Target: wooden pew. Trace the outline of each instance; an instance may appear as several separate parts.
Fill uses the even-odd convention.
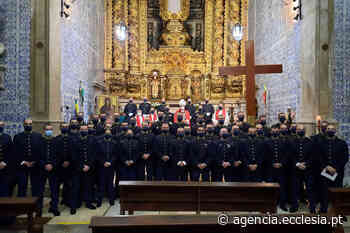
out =
[[[349,216],[350,214],[350,188],[329,188],[329,201],[331,205],[331,207],[329,211],[328,210],[329,215],[334,216],[340,216],[338,215],[345,216]],[[336,232],[342,233],[344,232],[344,228],[340,225],[336,230]]]
[[[6,217],[17,216],[25,214],[28,216],[28,233],[32,232],[32,230],[34,223],[34,213],[38,213],[37,205],[38,199],[37,197],[30,197],[26,198],[0,198],[0,217]]]
[[[130,215],[135,211],[194,211],[198,214],[202,211],[258,211],[264,213],[276,213],[277,209],[277,202],[279,191],[279,185],[274,183],[237,183],[207,182],[166,182],[162,181],[158,182],[152,181],[148,182],[140,181],[122,181],[119,183],[120,193],[120,214],[124,216],[126,209]]]
[[[293,224],[286,225],[278,224],[280,225],[266,224],[254,224],[248,225],[244,228],[236,224],[228,224],[224,226],[218,224],[216,215],[204,215],[172,216],[158,215],[156,216],[135,216],[113,217],[93,217],[89,226],[92,230],[92,233],[116,233],[114,232],[123,233],[177,233],[181,232],[202,233],[232,233],[236,232],[255,233],[282,233],[296,233],[294,232],[303,233],[317,232],[320,233],[332,233],[332,225],[317,225],[307,224],[303,225]],[[277,217],[282,219],[282,215]]]

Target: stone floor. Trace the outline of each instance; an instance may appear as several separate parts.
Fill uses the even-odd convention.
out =
[[[61,205],[60,208],[61,216],[53,217],[52,214],[48,213],[49,203],[49,199],[45,199],[44,206],[43,217],[51,217],[51,218],[44,227],[43,232],[52,233],[61,233],[65,232],[80,233],[87,233],[91,232],[88,227],[90,220],[92,216],[109,216],[122,217],[120,214],[120,210],[119,199],[114,206],[110,206],[108,202],[104,200],[102,207],[95,210],[90,210],[84,207],[78,209],[76,215],[70,215],[70,209]],[[161,211],[163,212],[155,211],[135,211],[133,215],[192,215],[197,214],[194,212],[171,212]],[[0,229],[0,233],[13,233],[26,232],[23,230],[19,230],[5,231]],[[237,215],[244,214],[255,214],[250,212],[230,212],[226,214],[233,214]],[[300,214],[309,212],[308,211],[306,206],[302,206],[299,211]],[[350,232],[350,223],[348,222],[344,224],[345,232]],[[206,215],[210,214],[216,216],[221,212],[201,212],[201,214]],[[278,214],[285,214],[289,213],[278,208]],[[347,218],[350,220],[350,217]]]

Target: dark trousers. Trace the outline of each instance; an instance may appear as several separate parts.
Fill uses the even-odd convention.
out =
[[[114,200],[115,199],[115,195],[114,184],[113,185],[114,180],[115,168],[112,166],[107,168],[105,167],[99,167],[98,170],[98,199],[101,200],[102,200],[106,192],[110,201]]]
[[[261,168],[259,164],[257,168],[255,171],[251,171],[247,165],[246,172],[247,176],[246,180],[249,182],[262,182],[261,172]]]
[[[150,157],[146,160],[142,159],[142,158],[138,160],[136,165],[137,169],[137,180],[144,181],[146,177],[146,172],[147,174],[147,180],[150,181],[152,180],[153,174],[153,162],[151,157]]]
[[[69,168],[63,168],[58,171],[58,186],[59,188],[61,184],[63,184],[62,193],[62,201],[63,203],[68,205],[70,201],[70,199],[72,188],[72,175],[71,168],[67,167]]]
[[[187,166],[181,167],[176,164],[175,165],[174,163],[173,168],[174,166],[173,173],[170,180],[173,181],[186,181],[187,177],[187,171],[188,171],[186,167]]]
[[[292,178],[294,184],[292,188],[291,187],[292,195],[295,195],[295,197],[292,197],[292,202],[294,202],[294,200],[300,201],[301,199],[301,191],[300,187],[304,188],[305,183],[307,198],[309,202],[309,207],[310,211],[315,209],[315,205],[314,196],[315,196],[314,192],[314,188],[313,177],[310,171],[302,171],[297,168],[297,170]],[[294,188],[295,190],[292,189]],[[297,204],[298,206],[298,201]]]
[[[215,182],[221,182],[223,181],[223,177],[225,177],[225,182],[232,182],[233,180],[233,173],[232,166],[225,168],[224,168],[221,166],[215,166],[213,169],[212,176],[212,180]]]
[[[163,162],[164,161],[160,161],[157,163],[156,174],[156,180],[160,181],[161,180],[172,181],[176,180],[176,177],[174,177],[173,164],[172,165],[171,161]]]
[[[203,169],[201,169],[197,167],[193,167],[191,170],[191,181],[199,181],[200,177],[201,174],[202,176],[202,181],[206,182],[209,181],[209,171],[210,171],[208,167],[207,167]]]
[[[280,168],[272,168],[272,182],[279,183],[280,187],[280,191],[279,204],[281,207],[285,208],[285,207],[287,203],[287,183],[286,168],[282,167]]]
[[[121,164],[120,166],[119,177],[121,181],[135,181],[137,176],[137,166],[134,164],[130,166],[128,166],[125,164]]]
[[[16,172],[16,179],[15,183],[18,184],[18,197],[27,197],[28,179],[30,179],[31,187],[31,192],[33,197],[40,197],[41,185],[40,186],[41,181],[40,176],[40,169],[37,167],[33,167],[35,168],[31,168],[21,169]]]
[[[245,164],[241,164],[241,165],[237,167],[233,167],[232,176],[232,181],[235,182],[246,182],[247,180],[247,173],[246,175],[247,171],[246,166]]]
[[[338,188],[342,187],[342,184],[343,176],[341,173],[339,176],[339,173],[335,181],[334,182],[322,176],[320,180],[321,185],[320,185],[319,189],[320,197],[320,209],[321,213],[327,213],[328,209],[328,188]]]
[[[81,195],[80,191],[82,191],[82,200],[87,204],[91,204],[92,200],[92,187],[93,177],[91,174],[83,172],[76,172],[72,177],[72,187],[71,204],[71,208],[74,209],[78,209],[81,204],[80,193]]]
[[[9,190],[9,179],[8,175],[3,172],[0,171],[0,197],[8,197],[10,193]]]
[[[43,171],[41,177],[40,176],[41,180],[40,184],[41,186],[40,193],[39,208],[42,209],[43,207],[43,198],[45,190],[45,186],[48,179],[49,185],[51,198],[50,207],[51,209],[56,210],[58,209],[59,196],[58,177],[56,173],[54,172],[49,172]]]

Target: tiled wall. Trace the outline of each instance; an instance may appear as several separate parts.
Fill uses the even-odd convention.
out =
[[[268,0],[261,1],[257,0],[256,3],[255,45],[256,53],[256,64],[283,64],[283,74],[258,75],[256,81],[259,88],[257,96],[259,107],[259,115],[267,113],[268,117],[268,123],[273,125],[277,120],[277,113],[281,111],[285,112],[289,106],[294,110],[298,110],[300,105],[301,88],[300,85],[301,81],[300,52],[300,24],[292,22],[291,9],[290,4],[285,4],[284,1]],[[263,97],[264,84],[268,88],[269,96],[267,102],[266,111],[263,101]]]
[[[23,130],[22,124],[23,120],[29,116],[30,108],[29,109],[30,91],[30,42],[31,20],[31,0],[0,0],[0,42],[5,43],[6,51],[5,55],[0,56],[0,64],[6,66],[4,85],[6,90],[0,92],[0,120],[5,121],[6,125],[5,131],[10,134],[13,135]]]
[[[103,48],[104,28],[103,17],[104,13],[103,8],[104,1],[100,0],[79,0],[74,3],[72,7],[72,17],[68,20],[62,21],[62,73],[61,85],[62,97],[62,105],[69,107],[69,110],[64,112],[63,119],[67,120],[71,117],[75,117],[74,110],[74,100],[79,98],[79,85],[81,79],[85,92],[85,100],[83,108],[86,120],[89,114],[94,110],[94,95],[92,85],[93,81],[100,79],[103,74],[100,67],[103,67]]]
[[[333,54],[332,58],[333,70],[332,90],[333,92],[333,118],[339,122],[339,132],[347,141],[350,146],[350,0],[334,0],[334,11],[335,15],[334,20]]]

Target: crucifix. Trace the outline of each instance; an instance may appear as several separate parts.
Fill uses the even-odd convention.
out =
[[[232,75],[236,76],[243,75],[247,75],[246,82],[246,95],[247,109],[248,121],[255,119],[256,115],[256,109],[257,111],[256,105],[257,105],[256,101],[256,97],[255,74],[264,74],[281,73],[283,72],[283,68],[281,64],[275,65],[255,65],[255,60],[254,41],[249,39],[246,44],[246,66],[226,67],[219,67],[219,75]]]

